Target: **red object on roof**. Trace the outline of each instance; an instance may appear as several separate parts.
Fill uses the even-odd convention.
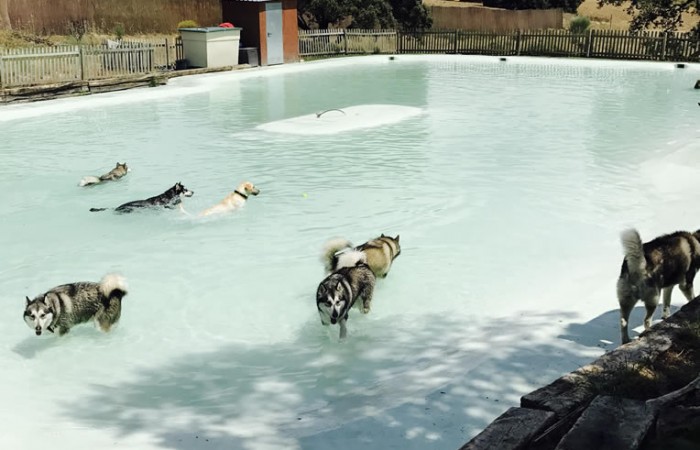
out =
[[[234,28],[234,25],[232,23],[228,22],[224,22],[224,23],[219,24],[219,27],[228,28]]]

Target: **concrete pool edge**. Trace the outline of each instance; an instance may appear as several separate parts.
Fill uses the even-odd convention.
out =
[[[594,387],[603,376],[614,376],[620,373],[621,368],[637,367],[657,360],[675,344],[682,347],[686,329],[689,323],[700,323],[700,295],[670,317],[654,326],[634,341],[620,346],[588,364],[555,380],[551,383],[522,396],[520,406],[510,408],[464,445],[459,450],[514,449],[581,449],[596,448],[595,444],[602,433],[609,443],[624,444],[626,449],[635,450],[644,446],[646,436],[657,426],[661,405],[665,406],[676,400],[673,395],[677,390],[646,401],[629,399],[619,395],[594,392]],[[623,425],[612,427],[605,427],[594,421],[594,417],[609,413],[611,409],[615,412],[617,421]]]

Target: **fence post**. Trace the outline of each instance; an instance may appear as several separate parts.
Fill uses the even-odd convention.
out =
[[[80,76],[80,80],[85,80],[84,65],[84,57],[83,46],[79,44],[79,52]]]
[[[515,54],[518,56],[522,55],[521,54],[521,38],[522,33],[521,29],[518,29],[516,33]]]
[[[348,53],[348,43],[346,31],[345,29],[342,29],[342,33],[344,44],[344,54],[347,55]]]
[[[662,49],[661,60],[665,61],[666,60],[667,42],[668,36],[668,32],[664,32],[662,44]]]
[[[590,29],[592,30],[589,30],[586,54],[586,57],[591,57],[592,48],[593,46],[594,30]]]
[[[0,53],[0,90],[4,90],[5,78],[4,68],[3,59],[3,55],[4,54]]]
[[[454,35],[454,44],[453,51],[455,55],[458,53],[458,48],[459,34],[459,30],[455,30]]]
[[[166,65],[165,63],[166,69],[164,70],[170,70],[169,53],[169,43],[168,38],[165,38],[165,59]]]
[[[400,54],[401,52],[401,32],[402,31],[398,30],[396,32],[396,54]]]

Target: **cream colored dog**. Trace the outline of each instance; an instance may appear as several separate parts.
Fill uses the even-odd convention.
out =
[[[243,182],[233,192],[229,194],[219,203],[203,211],[198,215],[203,216],[207,216],[215,214],[230,212],[243,206],[248,198],[249,195],[257,196],[260,191],[252,182]]]

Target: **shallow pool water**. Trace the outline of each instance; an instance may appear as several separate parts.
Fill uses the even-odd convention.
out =
[[[2,240],[0,340],[0,449],[58,448],[221,449],[457,449],[524,394],[585,363],[620,342],[614,287],[621,260],[618,232],[635,225],[645,238],[676,229],[698,229],[700,222],[693,206],[700,186],[700,95],[691,88],[700,75],[697,64],[678,70],[673,64],[509,58],[376,56],[175,79],[166,87],[0,108],[0,235]],[[348,340],[339,343],[337,328],[322,328],[315,309],[314,292],[324,273],[318,257],[324,240],[341,235],[358,244],[381,233],[401,236],[402,252],[387,278],[378,282],[372,312],[366,316],[350,313]],[[96,281],[112,270],[123,274],[130,283],[119,326],[109,335],[83,325],[63,337],[35,335],[22,321],[23,300],[69,281]],[[203,220],[174,210],[121,215],[89,212],[90,207],[110,207],[161,193],[179,181],[196,193],[183,204],[192,215],[218,202],[244,179],[254,182],[262,192],[233,214]],[[83,176],[104,174],[118,162],[127,162],[132,171],[120,181],[90,188],[76,186]],[[336,107],[360,113],[323,115],[331,133],[304,119]],[[641,311],[634,311],[632,326],[641,325]]]

